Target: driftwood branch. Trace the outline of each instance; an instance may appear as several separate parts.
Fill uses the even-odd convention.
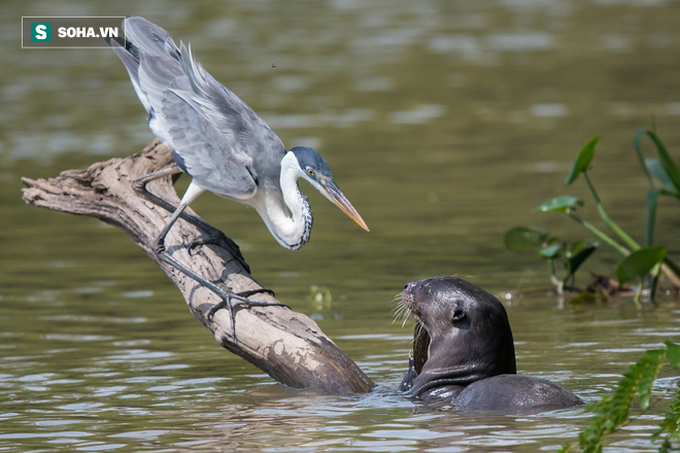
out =
[[[133,190],[131,181],[137,177],[165,167],[172,163],[169,148],[156,141],[139,153],[124,159],[117,158],[95,164],[84,170],[68,170],[49,180],[21,179],[27,188],[23,189],[23,201],[33,205],[59,211],[94,217],[123,229],[170,278],[181,292],[194,316],[207,327],[220,345],[257,366],[281,383],[296,388],[315,388],[334,394],[367,393],[373,385],[363,372],[329,339],[309,317],[279,305],[256,306],[233,302],[236,333],[235,342],[228,310],[217,310],[212,320],[206,315],[212,307],[221,302],[220,297],[160,260],[153,250],[152,241],[169,216],[168,211],[141,197]],[[203,231],[189,222],[179,220],[166,238],[168,250],[172,256],[206,279],[230,291],[240,292],[261,288],[244,267],[220,241],[191,242],[200,237],[216,237],[216,231]],[[176,206],[179,201],[169,176],[148,183],[149,191]],[[274,297],[263,292],[250,297],[253,301],[279,303]]]

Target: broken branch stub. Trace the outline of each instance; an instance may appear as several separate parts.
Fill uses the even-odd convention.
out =
[[[332,394],[346,394],[368,392],[373,386],[372,382],[319,328],[315,322],[305,315],[280,305],[249,306],[236,300],[232,301],[236,328],[236,342],[231,327],[229,310],[218,310],[211,320],[206,316],[213,306],[221,302],[220,297],[159,259],[153,249],[153,240],[168,218],[168,211],[140,196],[133,188],[131,182],[136,178],[172,164],[171,149],[157,140],[142,151],[132,156],[96,163],[83,170],[68,170],[49,180],[24,178],[23,198],[26,203],[58,211],[94,217],[120,228],[128,234],[166,274],[181,292],[194,316],[210,330],[219,344],[257,366],[281,383],[296,388],[319,389]],[[202,229],[187,221],[177,221],[166,238],[167,251],[176,259],[207,280],[235,293],[261,288],[238,259],[233,256],[226,245],[227,238],[207,225]],[[169,176],[149,182],[147,189],[175,206],[180,203]],[[264,292],[249,297],[254,301],[279,304],[274,297]],[[192,240],[206,235],[214,239],[203,244]],[[187,209],[189,215],[196,214]]]

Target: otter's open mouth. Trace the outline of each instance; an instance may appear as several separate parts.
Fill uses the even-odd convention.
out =
[[[429,357],[429,352],[430,338],[427,327],[420,316],[415,303],[415,297],[406,289],[401,293],[399,310],[404,315],[404,325],[409,317],[417,321],[414,330],[412,355],[413,365],[416,372],[419,374],[423,366]]]

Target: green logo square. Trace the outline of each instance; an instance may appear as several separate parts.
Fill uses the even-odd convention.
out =
[[[51,27],[52,23],[46,22],[48,23],[31,23],[31,35],[30,33],[31,42],[44,42],[48,43],[52,41]]]

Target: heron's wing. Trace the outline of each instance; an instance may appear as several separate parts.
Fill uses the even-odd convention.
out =
[[[257,182],[250,170],[253,166],[252,157],[225,147],[223,134],[219,134],[214,126],[208,119],[186,102],[181,95],[171,91],[165,94],[162,109],[163,127],[167,129],[168,141],[175,150],[173,157],[186,173],[190,175],[199,186],[225,197],[240,200],[250,199],[257,190]]]
[[[252,196],[259,185],[276,183],[277,188],[281,159],[285,153],[285,148],[279,138],[250,107],[206,72],[193,58],[190,51],[182,43],[179,49],[166,31],[140,17],[127,18],[126,35],[129,42],[117,52],[128,70],[137,93],[149,114],[149,125],[155,134],[174,149],[179,163],[201,187],[226,197],[244,200]]]
[[[179,61],[179,50],[167,32],[160,27],[138,16],[132,16],[124,20],[127,40],[123,44],[120,38],[112,38],[125,46],[112,47],[124,64],[130,76],[135,91],[149,114],[151,114],[153,109],[148,98],[148,90],[154,88],[147,85],[142,89],[139,73],[143,59],[154,57]],[[162,73],[158,73],[158,79],[167,84],[173,80],[181,73],[177,65],[164,65]]]

